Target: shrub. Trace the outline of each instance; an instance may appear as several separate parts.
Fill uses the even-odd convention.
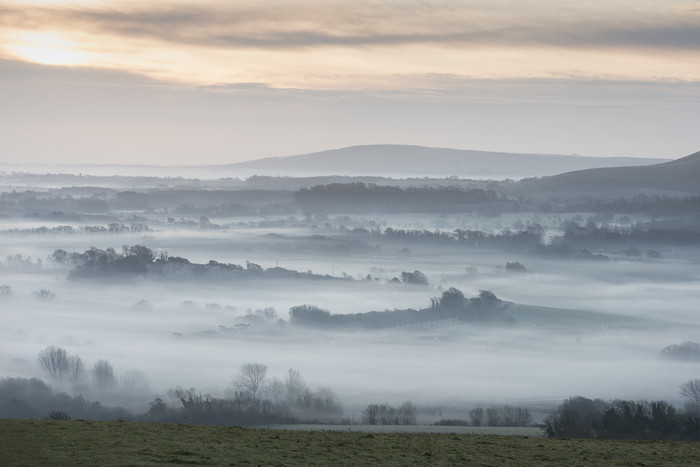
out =
[[[56,296],[57,295],[50,290],[45,288],[33,292],[33,296],[38,299],[43,300],[53,300]]]
[[[54,410],[50,411],[46,418],[49,420],[71,420],[71,418],[66,412],[58,410]]]

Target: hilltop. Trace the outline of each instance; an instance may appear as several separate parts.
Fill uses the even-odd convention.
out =
[[[634,193],[649,193],[673,195],[694,194],[700,194],[700,152],[692,154],[672,161],[645,166],[628,166],[582,170],[536,179],[520,181],[518,188],[520,192],[536,193],[541,196],[555,194],[581,195],[590,194],[614,196],[624,194],[628,195]]]
[[[232,164],[225,166],[230,172],[261,175],[309,176],[332,175],[406,177],[445,177],[456,176],[462,178],[518,178],[549,175],[596,167],[639,166],[663,162],[667,159],[630,158],[626,157],[587,157],[583,156],[495,152],[403,145],[386,144],[353,146],[307,154],[262,159]]]

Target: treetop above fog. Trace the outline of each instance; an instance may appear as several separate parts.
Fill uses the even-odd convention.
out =
[[[61,249],[56,250],[47,258],[50,263],[72,267],[69,277],[73,279],[130,278],[144,278],[164,280],[175,279],[198,279],[205,280],[258,278],[273,279],[297,279],[326,280],[330,279],[347,280],[349,278],[335,278],[331,276],[315,274],[311,272],[300,272],[279,267],[265,269],[258,264],[247,261],[245,266],[211,260],[207,264],[192,263],[188,259],[174,256],[170,257],[165,252],[158,256],[150,249],[142,245],[125,246],[118,252],[113,248],[101,249],[93,247],[81,253],[74,252],[70,253]]]
[[[418,310],[412,309],[393,310],[346,314],[333,314],[328,311],[309,304],[292,307],[289,311],[291,325],[332,329],[382,329],[424,324],[430,322],[449,320],[472,322],[489,322],[514,323],[514,319],[508,312],[509,303],[502,301],[493,292],[482,290],[477,297],[466,298],[462,292],[455,288],[449,288],[439,297],[432,298],[430,307]]]

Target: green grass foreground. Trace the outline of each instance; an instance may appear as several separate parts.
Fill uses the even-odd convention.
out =
[[[0,466],[59,465],[81,466],[185,464],[200,465],[464,465],[491,466],[515,465],[588,466],[645,466],[700,465],[700,443],[688,442],[533,438],[516,436],[439,434],[284,431],[242,428],[149,423],[81,421],[15,420],[0,420]]]

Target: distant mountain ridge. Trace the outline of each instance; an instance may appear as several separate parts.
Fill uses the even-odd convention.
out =
[[[522,178],[551,175],[578,170],[603,167],[640,166],[665,162],[669,159],[656,159],[621,157],[589,157],[569,155],[514,153],[479,151],[394,144],[353,146],[294,156],[268,158],[226,165],[228,171],[259,175],[299,176],[338,175],[365,176],[385,176],[397,178],[419,177],[502,178]]]
[[[519,190],[530,193],[549,194],[565,193],[570,195],[591,193],[613,195],[620,193],[630,194],[634,192],[645,193],[655,192],[665,194],[700,194],[700,151],[685,157],[662,163],[645,166],[629,166],[581,170],[530,180],[520,181]]]

